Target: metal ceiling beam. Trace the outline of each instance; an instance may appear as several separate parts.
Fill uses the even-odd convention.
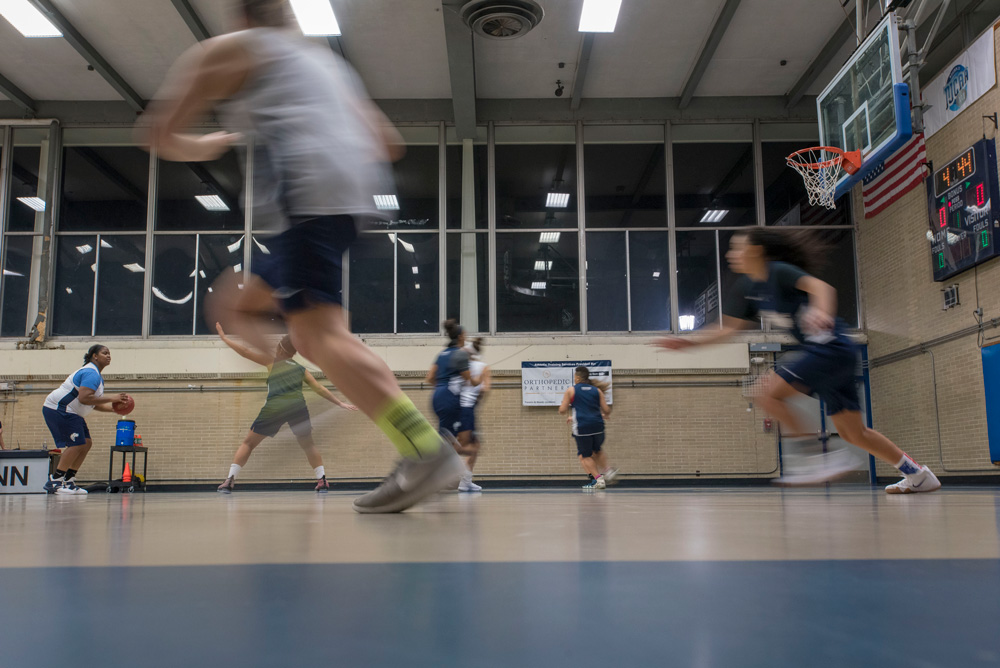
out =
[[[681,109],[687,108],[715,52],[722,40],[730,23],[738,8],[741,0],[727,0],[710,32],[708,38],[699,55],[694,67],[687,80],[682,90],[680,104]]]
[[[64,38],[122,97],[135,111],[140,112],[145,109],[146,102],[57,9],[50,0],[28,0],[54,25],[62,32]]]
[[[204,41],[212,36],[202,20],[188,0],[171,0],[175,8],[198,41]]]
[[[458,11],[464,0],[442,0],[442,16],[444,23],[452,97],[454,118],[458,139],[475,139],[476,129],[476,91],[473,34],[463,21]]]
[[[36,102],[11,81],[2,75],[0,75],[0,92],[14,103],[24,112],[32,116],[36,115]]]
[[[846,19],[828,41],[789,92],[787,98],[786,108],[792,108],[801,100],[807,90],[816,80],[851,37],[855,36],[855,29],[851,19]]]
[[[594,40],[594,33],[585,33],[582,40],[576,73],[572,89],[571,110],[578,110],[580,106],[583,89],[588,69]]]

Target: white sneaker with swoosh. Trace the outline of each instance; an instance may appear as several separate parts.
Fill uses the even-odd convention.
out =
[[[941,487],[941,483],[937,477],[933,474],[927,466],[922,466],[920,472],[904,478],[900,481],[885,488],[886,493],[891,494],[907,494],[914,493],[933,492]]]

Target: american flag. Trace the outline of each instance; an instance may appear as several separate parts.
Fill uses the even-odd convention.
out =
[[[888,158],[877,165],[863,180],[863,198],[866,219],[876,216],[904,195],[924,181],[925,175],[926,152],[923,134],[916,134],[905,144]]]

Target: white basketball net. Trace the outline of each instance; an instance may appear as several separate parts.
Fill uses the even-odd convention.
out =
[[[821,206],[831,209],[836,208],[835,197],[836,186],[842,172],[842,155],[836,155],[829,157],[826,151],[810,149],[787,157],[787,164],[794,169],[802,176],[809,198],[809,204],[816,206]]]

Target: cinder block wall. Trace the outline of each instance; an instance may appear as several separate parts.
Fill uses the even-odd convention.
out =
[[[891,353],[959,331],[975,324],[973,312],[979,304],[986,320],[1000,317],[1000,261],[993,260],[940,284],[933,281],[930,250],[926,235],[929,226],[925,187],[917,187],[877,217],[865,221],[860,185],[854,193],[861,294],[868,335],[870,356],[874,361]],[[940,421],[935,416],[931,354],[925,354],[871,369],[873,424],[919,461],[927,464],[941,475],[983,473],[1000,474],[1000,469],[989,462],[982,366],[975,334],[930,349],[935,365]],[[936,165],[943,164],[983,137],[983,116],[1000,111],[1000,92],[995,87],[927,141],[927,158]],[[962,305],[944,312],[942,287],[957,282]],[[893,467],[879,464],[878,475],[894,475]],[[1000,336],[1000,329],[988,330],[986,336]],[[989,125],[988,137],[996,133]],[[994,219],[999,204],[994,202]],[[939,451],[938,422],[941,436]]]

